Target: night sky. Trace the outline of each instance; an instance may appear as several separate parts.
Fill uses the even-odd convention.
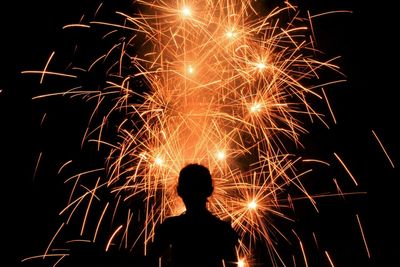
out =
[[[337,267],[372,266],[400,266],[400,242],[398,214],[400,175],[400,149],[398,124],[399,106],[396,91],[400,90],[398,83],[399,50],[397,41],[398,25],[396,8],[369,1],[344,0],[300,1],[300,10],[309,10],[313,13],[336,10],[350,10],[354,13],[335,14],[316,19],[314,23],[318,47],[330,57],[341,56],[337,63],[346,76],[347,82],[330,87],[327,92],[337,120],[336,126],[328,115],[329,130],[319,123],[306,125],[310,133],[301,137],[305,147],[299,154],[336,163],[331,168],[313,172],[312,178],[306,182],[312,192],[321,192],[322,179],[329,180],[335,178],[348,184],[343,186],[349,191],[368,192],[344,199],[320,200],[321,213],[317,216],[298,207],[298,228],[321,232],[322,242],[329,250]],[[42,69],[53,50],[57,53],[53,68],[62,72],[72,58],[75,62],[88,60],[102,52],[102,44],[94,42],[91,35],[86,32],[62,30],[62,25],[77,23],[83,14],[93,14],[99,2],[87,0],[71,0],[67,1],[28,1],[0,2],[0,31],[1,45],[0,56],[0,149],[1,153],[0,174],[2,193],[1,203],[2,239],[2,262],[10,262],[6,266],[46,266],[40,260],[19,265],[22,258],[42,253],[62,221],[57,214],[65,205],[68,194],[57,172],[62,163],[72,159],[84,169],[101,165],[104,155],[80,150],[80,143],[92,107],[80,100],[61,97],[32,101],[31,97],[47,92],[68,88],[68,84],[60,84],[57,78],[46,77],[44,85],[39,85],[39,75],[20,75],[23,70]],[[128,4],[105,2],[103,17],[114,16],[113,11],[133,8]],[[341,166],[335,159],[333,153],[338,153],[360,184],[356,187]],[[368,259],[359,230],[355,214],[361,219],[371,255]],[[379,136],[395,165],[395,169],[391,166],[373,135],[372,130]],[[80,43],[93,42],[94,46],[74,55],[74,45]],[[328,262],[310,259],[314,266],[329,266]],[[42,156],[38,171],[34,174],[36,161],[42,151]],[[48,113],[45,122],[40,126],[43,113]]]

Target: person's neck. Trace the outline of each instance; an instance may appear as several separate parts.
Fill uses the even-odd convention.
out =
[[[207,213],[209,212],[206,206],[206,202],[202,203],[195,203],[197,204],[190,203],[186,203],[186,213],[193,214],[202,214]]]

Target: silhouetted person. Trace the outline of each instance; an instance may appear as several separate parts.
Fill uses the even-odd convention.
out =
[[[238,236],[229,223],[221,220],[209,212],[206,207],[207,198],[212,194],[213,190],[211,174],[207,168],[201,165],[195,164],[189,164],[180,171],[177,190],[186,207],[186,211],[182,215],[167,218],[156,230],[155,235],[155,239],[149,249],[149,255],[153,262],[153,266],[157,266],[158,258],[162,256],[168,259],[172,267],[222,267],[224,261],[226,267],[231,266],[237,266],[237,261],[235,248],[238,242]]]

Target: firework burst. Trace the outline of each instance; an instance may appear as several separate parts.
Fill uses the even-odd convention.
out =
[[[84,138],[85,142],[94,142],[110,151],[103,169],[76,174],[66,180],[73,185],[69,203],[61,212],[67,219],[52,240],[43,257],[55,256],[62,259],[69,253],[56,253],[51,248],[54,240],[78,210],[83,210],[83,222],[79,233],[89,242],[96,242],[100,234],[107,236],[105,251],[114,246],[124,247],[133,251],[146,250],[153,237],[155,227],[167,217],[184,212],[184,206],[175,191],[179,171],[185,164],[194,162],[206,165],[213,173],[215,192],[208,204],[211,211],[222,219],[230,220],[242,238],[237,252],[240,259],[239,266],[247,266],[255,256],[254,244],[261,242],[267,250],[273,266],[287,265],[287,261],[277,245],[282,240],[288,240],[287,234],[274,224],[277,220],[293,221],[291,213],[293,197],[308,198],[314,206],[315,201],[300,180],[311,170],[299,171],[298,164],[304,160],[287,147],[301,146],[300,136],[307,132],[302,123],[303,118],[317,119],[324,123],[324,117],[311,104],[326,99],[323,88],[343,80],[321,82],[320,73],[327,70],[341,74],[333,59],[318,60],[320,53],[314,46],[310,18],[301,18],[296,8],[288,3],[283,7],[259,13],[250,1],[221,0],[217,1],[138,1],[136,14],[117,13],[124,19],[121,24],[96,21],[71,25],[65,27],[91,28],[98,26],[112,28],[104,37],[108,38],[118,31],[124,32],[123,37],[82,72],[89,72],[98,65],[108,61],[106,86],[96,91],[84,90],[80,87],[56,94],[83,96],[86,100],[97,101],[92,118],[101,110],[106,114],[97,126],[90,122]],[[114,218],[121,210],[121,203],[129,204],[125,222],[114,223],[110,231],[104,229],[105,220]],[[26,71],[43,75],[57,75],[79,80],[79,73],[58,73],[47,71],[53,53],[42,72]],[[85,184],[83,177],[105,171],[92,185]],[[104,139],[104,131],[113,131],[112,141]],[[111,201],[99,201],[104,193],[113,197]],[[87,227],[88,219],[97,220],[93,229]],[[94,215],[91,210],[101,210]]]

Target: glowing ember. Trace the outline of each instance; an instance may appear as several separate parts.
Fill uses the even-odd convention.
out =
[[[190,8],[186,6],[184,7],[183,7],[181,11],[183,15],[183,16],[187,17],[191,16],[192,12]]]
[[[249,203],[248,204],[248,208],[253,210],[257,208],[257,204],[255,200],[254,200]]]

